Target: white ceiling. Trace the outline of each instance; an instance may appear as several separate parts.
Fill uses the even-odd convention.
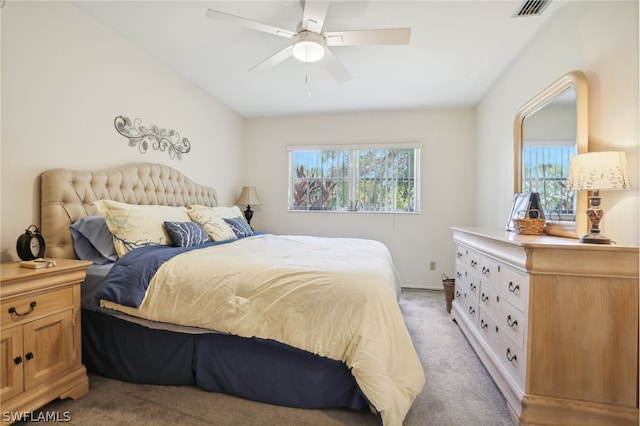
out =
[[[521,0],[375,1],[335,1],[330,5],[323,31],[408,27],[412,29],[410,45],[331,47],[332,51],[354,77],[340,84],[323,68],[322,62],[305,64],[291,58],[271,69],[256,72],[248,70],[290,44],[288,39],[205,17],[206,10],[210,8],[294,31],[303,14],[299,0],[259,1],[103,1],[80,0],[75,2],[80,8],[184,76],[245,117],[354,111],[459,107],[474,106],[526,44],[564,3],[558,0],[551,3],[541,16],[511,18],[521,4]]]

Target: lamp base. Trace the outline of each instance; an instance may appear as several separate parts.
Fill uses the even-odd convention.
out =
[[[611,241],[609,237],[596,233],[590,233],[581,237],[579,241],[582,243],[599,244],[611,244]]]
[[[249,204],[247,207],[244,213],[245,218],[249,226],[254,213]]]

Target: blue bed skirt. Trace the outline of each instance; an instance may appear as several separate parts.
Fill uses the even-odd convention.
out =
[[[248,399],[273,404],[301,408],[348,408],[356,410],[369,409],[369,404],[357,385],[350,371],[344,363],[315,355],[274,341],[255,338],[244,338],[220,333],[187,334],[159,329],[153,329],[105,314],[82,309],[82,342],[83,362],[89,371],[120,380],[146,384],[179,385],[195,385],[207,391],[224,393]]]

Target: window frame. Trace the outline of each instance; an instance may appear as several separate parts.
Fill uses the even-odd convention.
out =
[[[421,205],[420,200],[420,168],[422,143],[377,143],[379,144],[309,145],[285,146],[288,153],[288,177],[287,212],[308,212],[351,213],[396,214],[419,214]],[[414,205],[412,210],[397,210],[394,206],[393,210],[382,210],[360,209],[357,202],[358,184],[361,180],[358,175],[358,152],[363,150],[414,150],[413,157],[413,173],[412,177],[414,196]],[[339,206],[329,208],[313,209],[293,209],[294,176],[293,163],[293,156],[297,153],[305,151],[318,151],[322,152],[333,151],[347,151],[348,159],[348,175],[346,179],[348,186],[348,195],[349,199],[347,208]],[[397,187],[398,180],[394,177],[394,187]]]

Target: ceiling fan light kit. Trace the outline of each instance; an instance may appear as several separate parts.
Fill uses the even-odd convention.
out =
[[[291,44],[255,66],[250,70],[266,69],[277,65],[292,56],[303,63],[321,62],[338,82],[343,82],[353,78],[347,70],[328,47],[370,45],[409,44],[411,28],[398,28],[323,32],[322,29],[330,3],[326,1],[307,1],[301,0],[303,11],[302,21],[298,24],[295,32],[260,22],[211,9],[207,10],[206,17],[240,25],[246,28],[290,39]]]
[[[303,31],[293,36],[293,42],[292,55],[298,60],[302,62],[309,63],[320,61],[325,56],[325,41],[322,35],[308,31]]]

